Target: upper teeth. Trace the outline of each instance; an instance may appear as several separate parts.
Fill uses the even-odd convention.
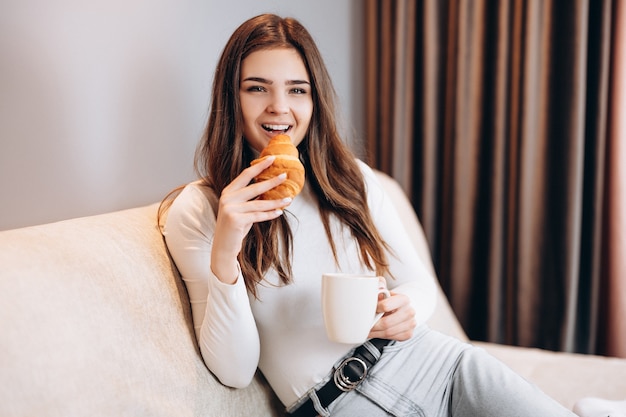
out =
[[[264,128],[270,130],[287,130],[289,127],[289,125],[268,125],[267,124],[263,125]]]

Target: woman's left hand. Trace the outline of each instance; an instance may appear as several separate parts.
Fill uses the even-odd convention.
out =
[[[383,298],[381,294],[377,307],[377,313],[383,312],[384,314],[372,328],[367,338],[378,338],[402,341],[410,339],[417,324],[415,318],[415,311],[410,303],[410,299],[406,294],[391,292],[389,297]]]

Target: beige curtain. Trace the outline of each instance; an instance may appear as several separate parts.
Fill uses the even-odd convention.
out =
[[[607,148],[612,54],[613,3],[609,1],[571,0],[566,1],[408,0],[384,1],[367,0],[365,14],[367,90],[366,114],[369,163],[398,179],[411,198],[425,227],[441,283],[468,334],[475,339],[569,351],[596,352],[601,342],[603,294],[616,288],[605,285],[602,245],[607,236],[603,231],[604,196],[607,185]]]

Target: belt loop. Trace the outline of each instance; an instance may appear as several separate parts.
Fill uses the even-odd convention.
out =
[[[379,360],[382,353],[379,349],[376,348],[373,343],[369,340],[367,340],[362,346],[367,349],[367,351],[375,358],[375,362]]]
[[[330,417],[330,413],[321,403],[316,391],[312,391],[309,396],[309,397],[312,401],[314,409],[318,413],[320,417]]]

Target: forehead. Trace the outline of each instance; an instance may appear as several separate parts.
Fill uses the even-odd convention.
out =
[[[293,48],[280,48],[276,49],[266,49],[258,50],[249,54],[242,62],[241,67],[241,80],[253,76],[270,80],[277,79],[291,79],[309,80],[308,74],[303,60],[299,53]]]

